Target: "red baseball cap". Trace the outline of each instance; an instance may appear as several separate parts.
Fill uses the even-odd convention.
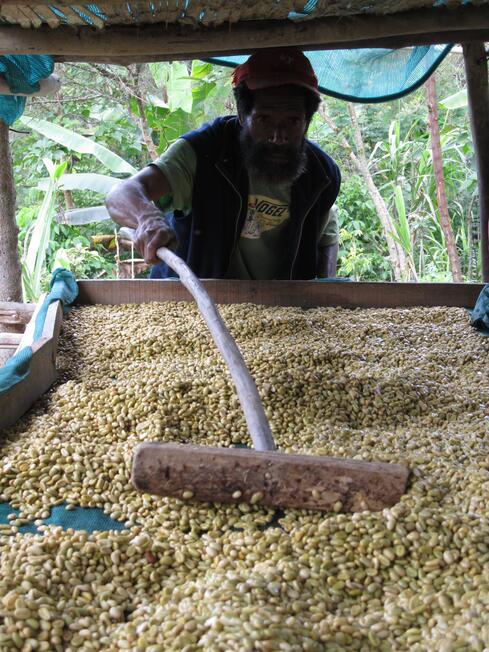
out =
[[[250,56],[246,62],[235,68],[232,77],[233,86],[237,86],[240,82],[244,81],[249,90],[255,90],[286,85],[298,85],[306,88],[320,95],[318,88],[318,81],[310,62],[300,49],[293,47],[287,48],[277,48],[260,50]]]

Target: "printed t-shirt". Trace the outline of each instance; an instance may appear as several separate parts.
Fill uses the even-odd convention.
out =
[[[227,278],[250,279],[255,280],[281,278],[284,274],[287,231],[290,214],[290,201],[291,183],[270,185],[261,179],[250,174],[249,181],[248,209],[245,221],[227,273]],[[157,204],[165,213],[176,209],[187,215],[191,211],[193,184],[197,166],[196,155],[191,145],[184,139],[177,139],[154,163],[165,175],[171,187],[171,195],[163,198]],[[338,232],[336,211],[330,209],[325,216],[319,246],[334,245],[338,240]]]

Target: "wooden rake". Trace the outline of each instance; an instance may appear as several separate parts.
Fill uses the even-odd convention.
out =
[[[274,507],[331,511],[341,503],[341,511],[348,512],[369,510],[376,511],[394,505],[405,492],[409,470],[402,465],[318,456],[287,454],[278,452],[255,384],[246,366],[236,343],[224,324],[216,306],[199,280],[182,259],[165,247],[157,249],[157,256],[179,274],[181,282],[193,296],[215,342],[229,369],[244,413],[254,449],[230,448],[218,448],[194,445],[149,442],[138,445],[134,453],[132,464],[132,481],[136,489],[146,493],[208,502],[229,503],[249,502]],[[134,241],[134,229],[122,228],[119,232]]]

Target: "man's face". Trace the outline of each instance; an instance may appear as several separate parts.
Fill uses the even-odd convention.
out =
[[[306,160],[304,148],[304,139],[307,126],[305,112],[305,98],[300,88],[291,85],[255,91],[253,107],[249,114],[239,116],[242,127],[240,139],[245,165],[249,171],[273,183],[292,182],[302,174],[305,168]]]

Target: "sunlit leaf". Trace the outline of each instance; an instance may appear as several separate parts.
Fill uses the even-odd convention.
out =
[[[168,108],[169,104],[162,99],[164,98],[161,98],[153,94],[148,94],[148,100],[152,105],[157,106],[163,108]]]
[[[168,101],[169,107],[172,112],[180,109],[190,114],[192,110],[192,102],[191,83],[186,64],[182,62],[173,62],[170,67],[169,72],[169,76],[167,85]]]
[[[106,220],[110,220],[111,218],[105,206],[99,206],[93,207],[67,210],[64,214],[64,222],[73,225],[80,225],[94,223]]]
[[[56,193],[59,179],[66,167],[66,163],[55,165],[46,158],[45,163],[50,175],[50,181],[37,217],[29,234],[26,238],[26,253],[22,260],[23,270],[23,288],[25,300],[37,300],[41,289],[41,276],[50,239],[51,226],[54,218]]]
[[[467,89],[466,88],[439,101],[440,104],[445,108],[451,110],[467,107],[468,105],[468,101]]]
[[[89,190],[106,195],[115,185],[119,184],[121,180],[117,178],[94,173],[74,173],[70,174],[63,174],[58,187],[62,190]],[[49,179],[42,179],[38,185],[39,189],[46,191],[49,185]]]
[[[158,87],[166,86],[168,79],[169,64],[164,62],[154,62],[147,65],[155,82]]]
[[[137,170],[125,160],[105,147],[97,143],[90,139],[80,135],[75,132],[45,120],[37,119],[24,115],[19,120],[26,126],[32,129],[71,150],[78,152],[92,155],[113,172],[118,173],[123,173],[134,174]]]

